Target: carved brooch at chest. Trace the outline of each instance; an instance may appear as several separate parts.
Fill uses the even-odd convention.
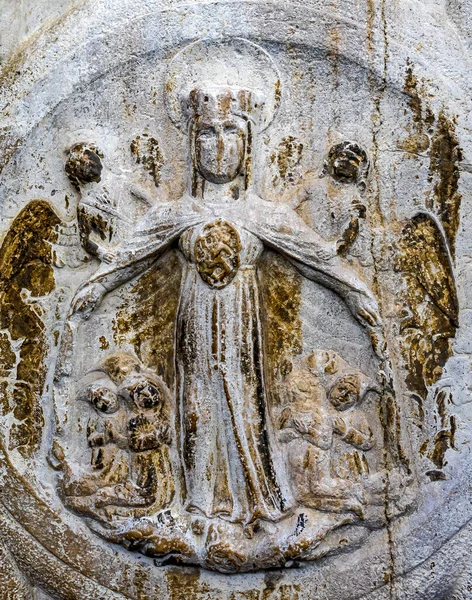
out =
[[[196,241],[194,250],[196,266],[201,277],[209,286],[217,289],[221,289],[230,283],[235,276],[240,266],[240,253],[242,248],[240,237],[236,229],[226,221],[220,219],[205,226],[202,232]]]

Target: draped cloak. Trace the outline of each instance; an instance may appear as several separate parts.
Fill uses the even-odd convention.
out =
[[[273,460],[276,450],[269,411],[264,369],[260,303],[256,273],[258,260],[265,245],[284,255],[308,277],[333,290],[343,298],[353,291],[372,299],[369,289],[348,264],[336,255],[332,244],[325,242],[289,207],[268,202],[249,194],[243,199],[228,203],[207,203],[188,196],[175,203],[163,203],[152,209],[138,225],[127,241],[118,248],[114,262],[102,265],[89,282],[100,282],[109,292],[150,267],[174,242],[178,242],[185,263],[176,328],[176,399],[178,418],[177,428],[184,483],[183,500],[188,511],[246,524],[261,518],[276,522],[291,506],[291,496],[283,473],[275,467],[282,462]],[[196,264],[195,242],[205,227],[217,221],[228,224],[240,237],[239,259],[234,278],[220,290],[203,281]]]

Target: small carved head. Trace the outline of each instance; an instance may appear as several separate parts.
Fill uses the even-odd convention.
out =
[[[213,183],[222,184],[232,181],[243,172],[250,134],[250,123],[253,114],[259,106],[257,98],[253,92],[243,89],[228,88],[193,89],[190,93],[187,100],[187,111],[191,127],[191,137],[193,157],[195,167],[203,178]]]
[[[161,443],[161,433],[159,427],[154,423],[144,414],[138,414],[137,416],[132,418],[128,423],[128,433],[130,449],[135,452],[142,452],[158,448]]]
[[[89,385],[86,391],[86,398],[95,409],[99,412],[107,414],[112,414],[118,411],[119,407],[119,400],[116,393],[111,389],[99,383]]]
[[[75,145],[69,150],[65,168],[67,174],[73,186],[79,191],[81,184],[92,183],[97,183],[101,181],[101,176],[103,169],[103,165],[101,160],[103,156],[99,150],[94,146],[81,143]]]
[[[306,357],[305,362],[310,372],[317,376],[321,376],[325,374],[332,375],[338,370],[338,356],[335,352],[328,350],[316,350]]]
[[[351,183],[356,184],[360,187],[361,191],[364,191],[370,165],[366,151],[355,142],[346,141],[332,146],[324,165],[322,175],[329,174],[337,181],[344,183]]]
[[[144,375],[136,374],[130,376],[124,380],[123,385],[118,392],[128,399],[133,405],[133,409],[144,410],[153,409],[161,405],[163,401],[163,396],[158,384]]]
[[[287,377],[287,388],[290,396],[291,404],[301,409],[305,407],[310,408],[315,405],[320,403],[325,398],[325,394],[319,378],[308,371],[304,369],[296,369]]]
[[[361,378],[358,374],[348,374],[338,379],[329,391],[329,399],[334,408],[339,411],[344,411],[349,409],[358,404],[361,399],[361,389],[362,385]]]

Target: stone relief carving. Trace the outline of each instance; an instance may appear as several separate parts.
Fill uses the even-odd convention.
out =
[[[256,137],[275,118],[281,83],[274,63],[260,48],[240,39],[236,45],[244,61],[253,61],[256,72],[261,55],[269,68],[270,87],[258,87],[260,81],[242,81],[239,72],[231,84],[200,80],[192,68],[209,75],[193,56],[203,53],[208,42],[196,43],[176,56],[169,69],[167,104],[173,121],[187,131],[190,155],[189,189],[179,201],[156,203],[112,251],[106,251],[90,238],[94,232],[105,239],[110,202],[94,186],[89,193],[95,203],[79,202],[79,224],[85,249],[103,261],[93,276],[81,286],[72,302],[62,341],[56,375],[58,404],[64,395],[73,394],[77,413],[90,415],[78,442],[81,449],[69,454],[66,449],[70,435],[65,424],[55,438],[52,461],[61,472],[60,483],[66,506],[96,521],[90,525],[105,537],[164,562],[172,560],[229,572],[279,566],[315,557],[318,543],[346,523],[362,523],[363,528],[384,526],[385,465],[380,464],[384,441],[373,433],[368,415],[360,408],[368,392],[375,391],[378,405],[388,386],[389,368],[382,321],[374,292],[343,256],[354,239],[352,222],[342,242],[324,240],[290,208],[263,200],[254,190],[253,146]],[[302,276],[336,292],[360,324],[369,331],[382,373],[377,383],[349,365],[338,355],[323,349],[310,354],[279,383],[283,406],[273,406],[266,373],[268,366],[257,267],[265,247],[285,258]],[[176,246],[182,268],[175,325],[175,377],[170,387],[131,354],[111,354],[103,363],[82,376],[70,368],[81,330],[92,320],[109,293],[148,270]],[[365,189],[368,166],[367,154],[356,144],[350,142],[331,148],[325,169],[335,180]],[[71,149],[65,168],[73,183],[101,184],[102,159],[95,148],[81,144]],[[393,454],[389,474],[392,498],[409,484]],[[189,82],[177,67],[192,54]],[[235,51],[227,41],[222,45],[224,53]],[[91,459],[82,465],[85,448]],[[376,459],[367,458],[376,446]],[[405,512],[408,502],[396,512]]]
[[[409,568],[429,570],[429,557],[458,543],[444,537],[453,527],[440,522],[457,501],[466,504],[464,457],[468,450],[465,405],[469,400],[464,330],[468,315],[458,309],[465,296],[460,222],[460,124],[427,98],[408,60],[402,90],[384,76],[377,91],[374,66],[362,68],[331,47],[325,56],[298,28],[275,40],[247,31],[253,23],[282,18],[266,12],[261,21],[247,2],[248,18],[239,29],[225,33],[186,31],[178,40],[143,36],[145,48],[119,61],[51,109],[0,180],[6,232],[0,247],[0,460],[5,471],[0,492],[0,567],[6,564],[5,585],[22,597],[41,594],[70,598],[113,597],[212,597],[218,588],[224,599],[342,597],[412,597]],[[467,594],[468,569],[461,558],[454,566],[455,579],[430,595]],[[50,582],[43,579],[35,557],[46,565]],[[16,523],[24,513],[28,540]],[[184,14],[179,6],[165,17],[171,20]],[[17,183],[31,169],[31,183]]]

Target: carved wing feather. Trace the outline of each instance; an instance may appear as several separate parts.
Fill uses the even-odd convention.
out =
[[[398,268],[403,274],[406,285],[406,302],[411,314],[404,320],[402,328],[403,336],[402,347],[409,373],[407,380],[408,387],[425,400],[428,387],[438,381],[442,375],[443,368],[451,353],[450,340],[454,337],[458,324],[458,301],[450,255],[446,240],[440,226],[434,217],[421,212],[408,222],[403,231],[399,246]]]
[[[458,302],[451,260],[446,240],[439,226],[432,217],[426,214],[419,213],[405,226],[402,247],[401,270],[407,273],[416,280],[416,284],[429,298],[442,313],[447,316],[452,323],[457,326],[458,318]]]
[[[55,287],[53,263],[54,259],[53,243],[57,240],[57,228],[62,222],[48,202],[36,199],[27,205],[14,220],[0,248],[0,359],[2,367],[0,374],[0,404],[4,414],[12,412],[15,420],[10,432],[10,449],[17,448],[25,457],[29,457],[39,445],[44,421],[39,399],[44,387],[46,375],[45,357],[48,351],[48,342],[43,321],[45,313],[40,300],[52,293]]]

